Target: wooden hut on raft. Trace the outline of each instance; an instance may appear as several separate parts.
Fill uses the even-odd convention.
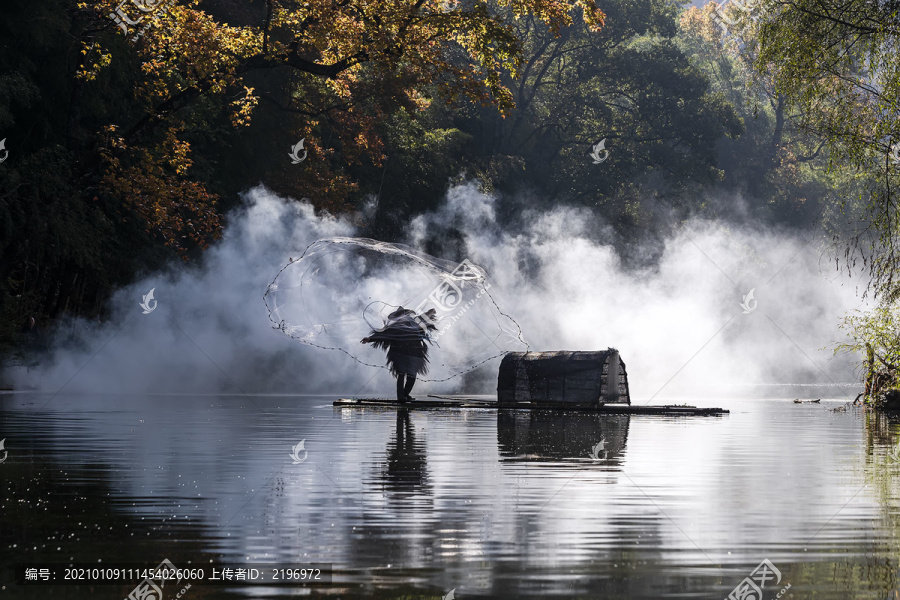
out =
[[[616,349],[610,348],[603,351],[520,352],[507,354],[501,362],[498,380],[498,404],[500,408],[597,408],[606,404],[630,404],[630,399],[626,369]]]
[[[334,406],[402,406],[410,408],[448,408],[501,409],[498,414],[499,424],[506,419],[503,409],[551,409],[564,411],[593,412],[616,415],[718,416],[728,414],[728,410],[720,408],[664,405],[631,405],[629,387],[626,369],[616,349],[610,348],[603,351],[568,351],[512,353],[506,354],[501,362],[498,379],[497,400],[467,397],[429,395],[428,399],[401,401],[390,398],[340,398],[334,401]],[[529,426],[537,424],[536,432],[545,424],[540,414],[528,421]],[[550,419],[548,427],[552,428],[560,419]],[[541,440],[541,434],[534,440]]]

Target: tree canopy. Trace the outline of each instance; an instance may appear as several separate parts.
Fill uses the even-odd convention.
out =
[[[844,264],[851,270],[861,264],[868,272],[867,288],[878,301],[872,311],[849,314],[843,326],[850,338],[837,349],[859,352],[868,356],[866,393],[872,398],[892,388],[900,388],[898,321],[900,294],[900,226],[897,209],[897,190],[900,183],[900,62],[897,49],[900,44],[900,3],[895,0],[766,0],[761,3],[753,40],[755,70],[771,79],[775,92],[795,109],[794,119],[799,127],[819,139],[826,148],[839,190],[840,222],[832,231],[844,248]]]
[[[176,258],[192,261],[219,237],[227,211],[239,202],[239,193],[261,182],[280,195],[310,201],[318,210],[354,214],[365,236],[399,241],[411,217],[439,205],[450,182],[470,178],[499,194],[503,217],[514,222],[524,204],[585,206],[611,225],[623,253],[646,254],[636,241],[661,240],[674,219],[724,206],[711,200],[720,191],[741,192],[760,218],[808,225],[828,190],[812,165],[822,159],[812,140],[796,128],[778,94],[765,87],[745,92],[755,79],[745,57],[709,34],[708,14],[684,9],[677,0],[376,0],[252,0],[128,1],[10,0],[0,7],[0,139],[5,138],[10,157],[0,167],[0,343],[10,345],[26,315],[46,324],[65,313],[102,318],[104,302],[113,289]],[[286,155],[303,139],[306,158],[297,166]],[[590,158],[604,144],[602,163]],[[458,239],[461,232],[445,231],[444,239]]]
[[[893,150],[900,147],[900,61],[897,54],[900,41],[900,3],[895,0],[793,0],[788,2],[765,0],[760,11],[755,68],[771,77],[776,91],[797,109],[796,119],[800,127],[813,134],[827,145],[835,169],[852,170],[855,175],[844,197],[847,214],[858,220],[858,226],[845,232],[848,243],[847,260],[850,266],[859,260],[869,268],[872,290],[876,296],[897,297],[899,291],[900,239],[896,211],[896,192],[900,179],[900,161]]]

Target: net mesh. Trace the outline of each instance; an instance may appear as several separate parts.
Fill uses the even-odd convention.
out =
[[[484,269],[467,260],[457,263],[435,257],[407,246],[364,238],[334,237],[319,240],[309,245],[299,258],[290,258],[268,286],[264,296],[270,319],[276,329],[304,344],[321,349],[342,352],[367,367],[388,368],[383,351],[417,342],[423,347],[429,364],[428,373],[421,381],[449,381],[511,351],[528,351],[519,324],[503,310],[490,292],[492,285]],[[370,338],[372,345],[360,343],[362,338]]]

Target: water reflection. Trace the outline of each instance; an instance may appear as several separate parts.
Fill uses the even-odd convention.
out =
[[[559,460],[590,459],[601,464],[619,465],[624,457],[629,425],[630,415],[603,415],[575,412],[506,410],[498,412],[497,429],[498,444],[501,457],[511,461],[530,461],[537,458]]]
[[[7,438],[8,461],[0,465],[0,566],[20,560],[158,562],[165,557],[176,563],[330,561],[340,570],[336,586],[315,593],[344,597],[439,597],[455,587],[459,597],[723,598],[765,557],[779,567],[795,598],[888,598],[896,589],[900,524],[900,461],[893,458],[900,422],[854,410],[831,412],[838,404],[796,405],[789,400],[721,403],[734,412],[726,419],[695,419],[551,412],[384,409],[333,409],[329,398],[221,397],[59,397],[46,410],[40,398],[0,398],[0,439]],[[295,465],[288,452],[304,439],[309,459]],[[83,589],[59,587],[54,598],[87,598]],[[229,590],[231,597],[257,598],[259,591]],[[219,597],[221,590],[197,590],[197,597]],[[282,597],[292,592],[283,589],[267,597]]]
[[[423,439],[417,439],[415,428],[411,421],[409,409],[401,407],[397,410],[395,429],[387,445],[386,456],[386,461],[381,474],[385,490],[398,499],[412,496],[421,493],[428,493],[429,488],[425,443]]]

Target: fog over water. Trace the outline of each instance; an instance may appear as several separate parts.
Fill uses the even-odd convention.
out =
[[[442,237],[453,228],[462,234],[449,261],[467,258],[488,271],[493,298],[519,325],[532,351],[618,348],[627,366],[632,394],[637,401],[689,396],[754,393],[752,384],[814,383],[831,385],[836,399],[856,395],[845,383],[856,379],[849,356],[834,357],[831,348],[840,333],[837,327],[843,313],[860,306],[855,281],[838,274],[812,234],[805,236],[701,219],[692,219],[668,238],[658,261],[651,267],[625,268],[614,249],[611,230],[588,210],[569,207],[524,211],[515,230],[502,227],[496,213],[496,199],[469,183],[452,187],[440,210],[413,219],[406,244],[419,249],[441,247]],[[300,344],[272,328],[262,296],[280,267],[322,237],[361,235],[351,220],[315,214],[310,204],[279,198],[261,186],[246,193],[244,207],[231,213],[221,241],[193,265],[176,265],[117,292],[109,322],[68,321],[60,327],[50,352],[38,365],[12,372],[14,386],[57,392],[256,392],[388,395],[394,386],[388,371],[361,365],[339,352],[325,351]],[[441,392],[494,393],[498,358],[476,371],[443,383],[419,384],[419,394]],[[138,303],[152,287],[158,307],[145,315]]]
[[[91,538],[95,522],[72,510],[75,538],[57,540],[59,527],[36,508],[5,550],[10,555],[26,544],[60,561],[90,562],[133,553],[182,565],[318,562],[336,565],[335,584],[321,592],[336,597],[371,597],[373,590],[494,598],[585,597],[601,589],[611,598],[724,597],[765,558],[777,565],[796,597],[846,598],[848,588],[832,575],[836,568],[869,573],[892,558],[895,524],[882,512],[878,490],[870,483],[871,460],[891,461],[889,437],[866,434],[864,409],[841,406],[857,393],[851,361],[830,351],[841,315],[859,305],[854,284],[835,273],[813,237],[700,219],[690,220],[659,247],[631,249],[660,257],[650,267],[628,267],[617,254],[611,229],[586,209],[523,210],[509,226],[498,217],[498,200],[470,185],[452,187],[442,208],[413,220],[405,243],[455,263],[465,257],[487,270],[492,298],[515,320],[532,350],[619,349],[627,365],[634,404],[682,402],[729,409],[723,417],[593,415],[577,412],[333,407],[336,395],[390,395],[394,386],[389,372],[354,361],[345,353],[306,346],[273,328],[262,296],[278,271],[318,239],[362,235],[354,221],[315,214],[310,204],[278,198],[263,187],[247,192],[244,207],[230,215],[222,240],[196,263],[149,276],[117,293],[107,323],[63,322],[42,362],[13,372],[16,386],[45,389],[47,394],[3,394],[7,464],[28,474],[9,494],[9,506],[45,506],[45,488],[57,489],[62,503],[74,496],[125,521],[112,537]],[[396,291],[410,270],[354,269],[339,284],[392,304],[429,289]],[[495,393],[498,358],[475,371],[443,383],[420,382],[414,395],[442,392]],[[454,327],[433,350],[433,361],[462,347]],[[855,589],[894,589],[893,574],[879,574]],[[234,597],[261,598],[260,588],[232,587]],[[139,304],[152,287],[157,307],[146,315]],[[830,397],[819,404],[794,404],[785,397]],[[266,590],[267,598],[297,594],[294,588]],[[383,361],[383,353],[369,348],[372,361]],[[324,297],[310,290],[310,306]]]

